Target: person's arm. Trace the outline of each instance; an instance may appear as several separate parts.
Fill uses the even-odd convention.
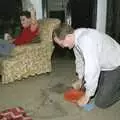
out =
[[[86,40],[86,44],[83,45],[84,56],[85,60],[85,75],[84,77],[86,82],[85,85],[86,89],[86,93],[89,97],[94,96],[98,83],[98,81],[100,73],[99,57],[98,46],[95,42],[94,44],[93,41],[91,39],[86,36],[84,40],[84,43]]]
[[[16,40],[10,35],[12,34],[6,33],[5,32],[4,40],[6,40],[10,43],[12,43]]]
[[[84,63],[84,59],[82,54],[80,53],[79,52],[76,48],[74,48],[75,60],[76,69],[77,77],[75,82],[73,84],[72,82],[72,87],[75,89],[79,89],[82,87],[84,80],[83,82],[84,74],[84,67],[85,69]]]
[[[78,79],[81,80],[83,79],[84,75],[84,66],[85,68],[84,63],[84,59],[82,53],[81,53],[79,48],[76,48],[74,49],[75,57],[76,71],[76,72],[78,75]]]
[[[89,38],[86,36],[85,36],[81,43],[82,49],[84,54],[85,64],[85,73],[84,77],[85,81],[86,82],[84,86],[85,86],[86,90],[85,95],[77,101],[78,105],[81,106],[87,104],[92,96],[94,96],[96,90],[98,85],[98,81],[100,73],[99,57],[98,46],[95,42],[94,44],[93,41]]]
[[[39,25],[38,27],[38,23],[36,17],[36,12],[34,8],[33,7],[30,11],[31,15],[31,32],[37,31],[35,30],[38,29]]]
[[[23,42],[21,39],[21,34],[19,35],[15,38],[12,40],[12,43],[16,45],[20,45],[24,43]]]

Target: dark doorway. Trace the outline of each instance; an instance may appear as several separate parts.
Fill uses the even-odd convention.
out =
[[[67,11],[69,15],[70,13],[72,21],[70,22],[72,22],[72,26],[74,29],[82,27],[96,28],[96,24],[97,10],[97,0],[69,0],[67,6]],[[73,52],[72,50],[70,51],[67,49],[63,49],[59,47],[56,44],[55,54],[59,56],[71,56],[69,57],[73,56]]]
[[[114,38],[119,44],[120,42],[120,0],[108,0],[107,3],[108,1],[107,8],[107,20],[106,24],[107,22],[106,26],[106,30],[107,34],[108,34]]]
[[[69,10],[71,11],[72,25],[73,28],[85,27],[94,28],[96,27],[96,21],[97,5],[97,0],[69,0],[68,7],[70,7]]]
[[[57,18],[61,20],[61,22],[65,22],[65,13],[62,9],[61,11],[50,11],[49,14],[50,16],[48,17],[53,18]]]
[[[19,15],[22,10],[22,1],[20,0],[0,0],[0,37],[3,37],[3,35],[5,31],[5,28],[6,30],[9,26],[9,28],[13,28],[18,22],[19,24]]]

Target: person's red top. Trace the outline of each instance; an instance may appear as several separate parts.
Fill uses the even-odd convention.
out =
[[[37,36],[39,31],[39,26],[35,31],[31,31],[30,27],[26,28],[24,28],[21,34],[17,37],[16,38],[14,42],[12,43],[16,45],[21,45],[29,43]]]

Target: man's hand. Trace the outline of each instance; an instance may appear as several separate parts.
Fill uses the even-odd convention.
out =
[[[90,97],[86,94],[80,98],[77,102],[77,103],[79,106],[83,106],[87,104],[90,100]]]
[[[82,106],[88,103],[90,99],[90,97],[85,93],[86,94],[82,96],[77,102],[78,105],[81,106]],[[82,80],[78,80],[72,84],[72,87],[77,90],[81,90],[80,89],[85,91],[85,89],[81,87],[83,87],[83,81]]]
[[[62,39],[61,41],[56,35],[53,39],[55,42],[56,43],[61,47],[64,48],[63,43]]]
[[[82,84],[82,80],[78,80],[76,81],[72,84],[72,87],[77,90],[79,90],[81,88]]]

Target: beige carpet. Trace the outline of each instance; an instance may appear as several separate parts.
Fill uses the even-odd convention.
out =
[[[0,110],[3,110],[12,107],[20,106],[24,108],[28,115],[30,115],[33,119],[34,120],[88,120],[86,119],[93,120],[119,120],[120,118],[120,102],[116,104],[110,108],[104,110],[97,108],[93,109],[92,111],[88,112],[80,108],[73,104],[69,103],[64,100],[63,94],[66,89],[70,86],[75,77],[75,67],[74,62],[73,60],[65,59],[57,59],[53,61],[53,69],[52,73],[48,74],[44,74],[39,76],[31,77],[22,81],[19,81],[11,84],[5,85],[0,85]]]

